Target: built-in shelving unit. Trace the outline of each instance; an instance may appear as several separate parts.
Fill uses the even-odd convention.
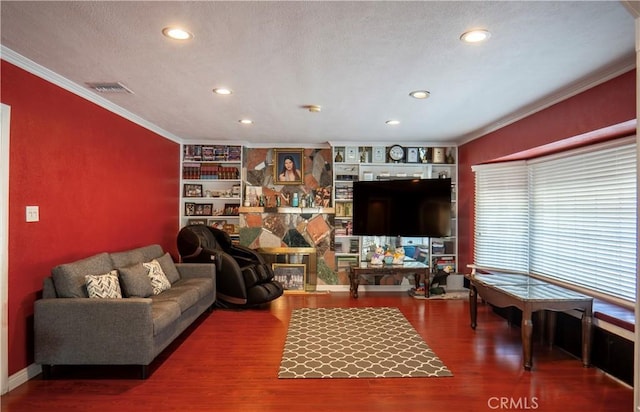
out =
[[[446,268],[452,272],[457,272],[457,192],[456,188],[457,176],[457,151],[455,147],[404,147],[404,158],[393,162],[389,157],[389,146],[362,146],[334,145],[333,149],[334,163],[334,197],[335,219],[334,242],[337,271],[348,271],[349,264],[367,260],[370,247],[381,242],[395,243],[397,239],[381,239],[377,237],[354,236],[350,231],[353,205],[353,181],[366,180],[421,178],[452,178],[452,209],[451,236],[444,238],[404,238],[400,240],[408,255],[430,265],[432,271]]]
[[[233,145],[191,144],[184,144],[182,148],[181,170],[182,168],[180,223],[181,227],[190,224],[203,224],[215,227],[226,231],[233,236],[237,235],[239,224],[239,209],[242,204],[242,182],[241,178],[242,164],[242,147]]]

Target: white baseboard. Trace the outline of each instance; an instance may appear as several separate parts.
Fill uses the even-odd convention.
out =
[[[26,368],[10,376],[8,382],[8,390],[10,391],[25,383],[29,380],[40,374],[42,370],[41,366],[36,364],[31,364]]]

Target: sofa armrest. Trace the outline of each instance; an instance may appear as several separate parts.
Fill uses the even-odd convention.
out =
[[[108,299],[72,298],[38,299],[34,305],[35,363],[49,365],[62,364],[96,364],[147,365],[154,359],[154,334],[152,314],[152,300],[143,298]]]
[[[215,279],[216,271],[216,264],[190,263],[176,263],[176,267],[182,279],[203,277]]]

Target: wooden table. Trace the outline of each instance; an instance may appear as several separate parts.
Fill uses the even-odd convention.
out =
[[[428,288],[429,266],[414,260],[405,260],[404,264],[398,265],[389,264],[373,265],[368,262],[362,262],[358,265],[352,265],[350,268],[350,293],[353,298],[358,298],[358,289],[360,281],[360,276],[366,275],[371,276],[379,276],[396,275],[400,274],[404,276],[409,276],[413,275],[416,289],[419,287],[421,278],[425,280],[425,296],[428,296]]]
[[[583,310],[582,323],[582,362],[585,367],[590,365],[591,347],[592,308],[593,298],[525,275],[496,273],[485,275],[465,275],[470,282],[470,308],[471,326],[474,330],[477,325],[477,295],[481,296],[487,302],[498,307],[516,307],[522,310],[521,337],[523,348],[523,365],[525,370],[531,370],[532,364],[532,313],[538,311],[549,311],[549,330],[555,329],[555,312],[573,309]],[[549,340],[553,343],[553,334],[551,333]]]

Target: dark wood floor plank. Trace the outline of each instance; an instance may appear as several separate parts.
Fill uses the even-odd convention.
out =
[[[287,295],[265,308],[253,310],[218,310],[205,314],[151,365],[149,379],[137,380],[139,369],[123,367],[55,367],[52,380],[33,379],[2,397],[2,412],[49,410],[117,412],[134,411],[373,411],[396,412],[413,410],[446,411],[520,410],[555,411],[632,411],[633,390],[594,368],[583,368],[579,360],[558,349],[536,342],[534,346],[533,372],[522,370],[522,352],[519,329],[509,325],[485,306],[480,304],[476,331],[469,327],[469,302],[462,300],[417,300],[400,293],[362,293],[357,300],[351,299],[346,292],[320,295]],[[363,307],[368,306],[398,307],[428,344],[455,375],[450,378],[344,379],[278,380],[277,375],[291,310],[304,307]]]

